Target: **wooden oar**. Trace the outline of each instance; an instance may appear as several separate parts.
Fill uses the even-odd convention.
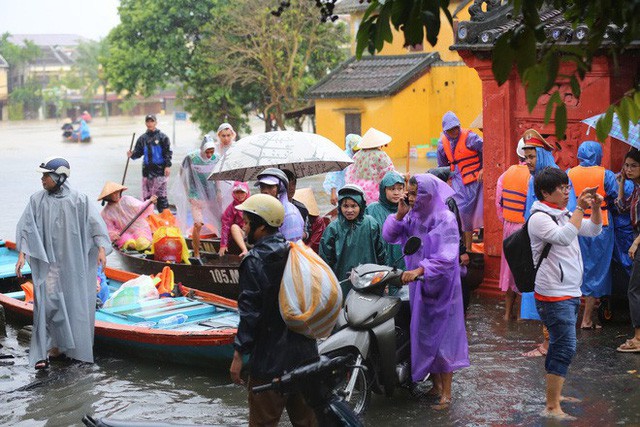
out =
[[[122,180],[121,185],[124,185],[127,172],[130,159],[129,155],[128,157],[127,155],[127,159],[125,168]],[[132,151],[134,142],[135,135],[135,131],[132,135],[131,144],[130,142],[130,147],[129,151]]]
[[[133,224],[144,212],[149,206],[153,203],[151,199],[149,199],[142,208],[129,222],[119,233],[120,238],[123,234],[123,233],[127,231]]]

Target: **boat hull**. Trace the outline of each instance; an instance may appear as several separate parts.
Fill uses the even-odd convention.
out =
[[[158,329],[141,326],[120,324],[98,320],[98,314],[95,324],[95,339],[98,350],[102,349],[123,351],[139,357],[190,365],[211,367],[213,362],[228,361],[233,357],[233,344],[237,328],[227,328],[214,330],[192,331],[185,331],[166,329]],[[27,323],[31,323],[33,319],[33,305],[12,297],[7,294],[0,293],[0,303],[5,309],[7,315]],[[237,303],[232,300],[197,290],[193,290],[193,295],[204,302],[215,304],[232,309],[237,309]],[[135,278],[136,274],[114,269],[107,268],[105,272],[108,278],[122,282]],[[192,290],[185,287],[185,291]]]

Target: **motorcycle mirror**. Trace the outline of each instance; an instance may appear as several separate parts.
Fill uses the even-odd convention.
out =
[[[407,241],[404,246],[403,251],[404,255],[411,255],[417,252],[420,248],[422,244],[422,242],[420,238],[416,236],[411,236]]]

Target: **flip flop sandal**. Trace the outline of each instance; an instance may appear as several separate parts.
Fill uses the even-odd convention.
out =
[[[48,359],[44,359],[36,362],[35,367],[36,370],[44,370],[49,368],[49,361]]]
[[[546,356],[547,352],[541,345],[530,351],[523,353],[522,356],[527,357],[537,357]]]
[[[628,339],[628,340],[617,348],[618,353],[619,352],[640,353],[640,343],[636,341],[633,339]]]

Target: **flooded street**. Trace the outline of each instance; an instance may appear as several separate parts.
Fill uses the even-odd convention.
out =
[[[96,364],[59,366],[38,374],[27,366],[28,342],[18,339],[20,325],[11,322],[7,328],[8,338],[0,337],[0,353],[14,355],[13,366],[0,359],[0,425],[33,426],[59,426],[80,425],[83,414],[123,419],[218,425],[245,425],[248,420],[245,389],[231,384],[227,365],[213,366],[205,370],[126,357],[114,352],[97,351]],[[368,426],[481,425],[562,425],[539,417],[544,405],[544,358],[522,358],[522,352],[532,349],[541,338],[541,325],[534,322],[514,322],[507,324],[501,319],[504,309],[501,301],[473,296],[467,322],[471,367],[454,374],[453,402],[449,410],[439,412],[431,409],[431,401],[413,398],[407,390],[401,389],[390,399],[375,394],[364,420]],[[4,209],[0,225],[0,238],[14,241],[16,224],[31,194],[41,189],[40,176],[34,169],[46,158],[55,155],[65,156],[71,164],[70,186],[96,199],[106,180],[121,182],[132,132],[137,136],[144,131],[143,117],[117,117],[109,120],[97,119],[90,124],[93,140],[90,144],[61,143],[60,123],[52,121],[14,123],[0,122],[0,205]],[[614,350],[633,331],[628,324],[613,324],[599,330],[578,332],[578,353],[571,366],[563,394],[581,399],[581,403],[564,404],[564,410],[579,419],[565,425],[640,425],[640,354],[621,354]],[[176,122],[173,177],[186,153],[197,148],[201,133],[193,123]],[[130,162],[126,183],[129,195],[140,197],[141,160]],[[320,190],[323,177],[299,179],[298,187],[314,187],[322,213],[329,209],[328,199]],[[171,116],[159,116],[158,127],[173,140]],[[431,165],[426,159],[411,160],[411,172],[422,172]],[[399,159],[395,165],[404,172],[405,160]],[[117,258],[110,256],[109,265],[117,267]],[[254,129],[259,130],[262,122],[256,122]]]

